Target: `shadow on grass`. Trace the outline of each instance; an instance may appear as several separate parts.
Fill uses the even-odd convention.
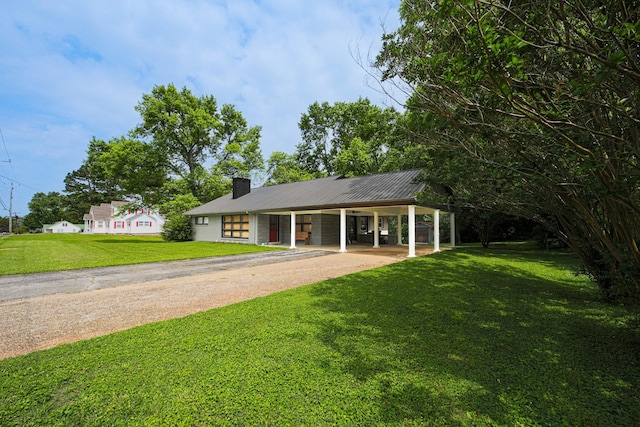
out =
[[[596,289],[583,278],[576,278],[567,268],[561,276],[552,267],[567,266],[567,255],[537,253],[535,258],[525,252],[475,249],[470,251],[452,251],[328,281],[313,288],[318,305],[335,315],[320,321],[321,340],[344,358],[343,370],[358,381],[376,385],[380,420],[387,422],[418,422],[423,420],[454,425],[470,421],[506,425],[634,425],[640,417],[640,342],[629,311],[599,303]]]

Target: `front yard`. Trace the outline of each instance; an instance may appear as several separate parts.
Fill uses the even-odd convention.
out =
[[[178,319],[149,325],[0,362],[0,425],[449,425],[506,426],[561,425],[617,426],[636,425],[640,417],[640,342],[637,311],[600,303],[597,289],[583,276],[574,276],[575,261],[567,253],[546,253],[518,245],[492,250],[461,248],[319,283]]]

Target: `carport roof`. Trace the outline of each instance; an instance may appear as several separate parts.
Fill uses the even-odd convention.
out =
[[[261,212],[268,213],[299,211],[313,211],[344,208],[363,208],[377,206],[417,205],[416,195],[425,188],[425,183],[416,181],[421,170],[414,170],[395,172],[350,178],[335,176],[313,180],[256,188],[252,188],[249,193],[233,200],[231,193],[186,212],[186,215],[225,214],[250,212],[255,213]]]

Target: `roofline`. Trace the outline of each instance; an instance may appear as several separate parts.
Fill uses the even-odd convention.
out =
[[[396,199],[392,200],[385,200],[365,202],[361,202],[349,204],[313,205],[305,206],[287,207],[259,210],[235,210],[212,212],[189,213],[189,210],[182,215],[191,216],[222,215],[244,213],[261,214],[278,213],[290,211],[291,212],[314,211],[344,209],[382,207],[393,207],[413,205],[436,210],[435,209],[447,212],[456,212],[453,207],[440,204],[423,203],[419,203],[414,199]]]

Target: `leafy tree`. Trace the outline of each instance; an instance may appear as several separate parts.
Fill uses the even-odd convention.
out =
[[[8,216],[6,217],[0,217],[0,232],[8,232],[9,230],[9,218]]]
[[[326,102],[320,104],[316,102],[309,106],[307,113],[302,115],[299,125],[302,135],[302,142],[296,146],[296,157],[303,169],[312,174],[320,173],[326,175],[339,174],[352,175],[362,175],[381,172],[386,151],[396,140],[395,124],[400,115],[394,108],[383,109],[370,103],[369,99],[360,99],[356,102],[350,103],[338,102],[332,105]]]
[[[564,240],[579,255],[585,267],[607,294],[629,296],[640,302],[640,251],[637,246],[640,233],[640,170],[638,162],[640,155],[640,26],[636,1],[600,2],[587,1],[525,2],[443,0],[438,2],[404,0],[400,9],[402,24],[396,32],[386,35],[375,65],[381,70],[381,79],[403,85],[411,95],[407,108],[423,126],[414,126],[414,140],[433,149],[433,166],[439,168],[438,178],[449,177],[458,203],[465,203],[465,192],[471,203],[488,203],[497,209],[540,221]],[[464,179],[451,178],[459,171]]]
[[[219,135],[222,145],[214,155],[215,164],[212,169],[213,175],[219,175],[231,179],[235,177],[250,178],[253,173],[264,168],[264,160],[262,156],[260,145],[261,127],[248,127],[247,123],[241,113],[236,110],[234,106],[226,104],[221,108],[221,125]]]
[[[72,222],[80,222],[80,219],[71,217],[68,213],[68,200],[66,196],[57,192],[50,192],[46,194],[42,192],[39,192],[34,194],[28,205],[29,209],[29,213],[24,218],[23,224],[30,229],[35,229],[42,228],[44,224],[49,224],[57,221],[64,220]]]
[[[173,175],[186,183],[189,193],[204,201],[212,196],[202,189],[204,182],[210,179],[209,175],[214,175],[213,179],[223,180],[238,175],[248,175],[253,171],[262,167],[262,158],[259,145],[260,127],[248,127],[244,118],[232,105],[224,105],[220,112],[214,96],[195,97],[186,87],[179,91],[171,83],[168,86],[155,86],[150,94],[145,94],[135,109],[141,114],[142,122],[130,133],[134,136],[151,138],[150,145],[165,157],[167,166]],[[206,167],[209,161],[215,161],[213,170],[207,172]]]
[[[91,206],[107,201],[120,199],[122,195],[117,185],[117,181],[109,178],[105,169],[104,165],[100,160],[101,156],[108,151],[108,143],[102,140],[99,140],[94,137],[89,143],[87,150],[87,157],[78,169],[67,174],[65,178],[65,191],[68,195],[73,211],[77,214],[81,215],[88,212]]]
[[[112,183],[113,188],[126,199],[135,199],[148,206],[158,202],[161,189],[167,179],[167,174],[163,156],[147,144],[137,140],[122,137],[110,140],[103,151],[95,161],[108,181]]]
[[[65,192],[69,194],[70,210],[81,218],[83,213],[88,212],[91,206],[113,200],[124,199],[135,201],[140,205],[148,206],[154,204],[163,197],[162,188],[167,178],[163,157],[156,151],[143,142],[122,137],[112,139],[108,142],[94,138],[89,143],[87,155],[80,168],[68,174],[65,179]]]
[[[318,172],[314,174],[302,168],[295,155],[291,155],[277,151],[272,153],[267,162],[267,178],[264,185],[275,185],[293,182],[305,181],[322,177],[324,175]]]

